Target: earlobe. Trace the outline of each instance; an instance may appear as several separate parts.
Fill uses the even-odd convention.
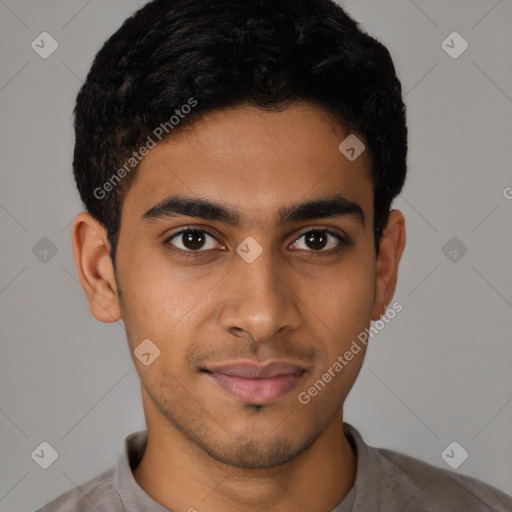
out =
[[[72,242],[75,262],[79,278],[88,300],[91,313],[97,320],[108,323],[117,321],[122,317],[112,263],[109,254],[110,244],[109,246],[106,229],[87,212],[82,212],[75,218],[72,229]]]
[[[374,307],[372,314],[372,320],[376,321],[382,316],[385,311],[386,305],[390,304],[396,288],[399,264],[405,245],[406,240],[405,221],[403,214],[398,210],[391,210],[388,222],[380,241],[379,250],[376,267],[376,289]]]

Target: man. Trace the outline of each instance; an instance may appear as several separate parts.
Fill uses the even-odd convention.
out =
[[[140,379],[147,430],[131,434],[124,441],[117,466],[55,500],[40,511],[280,511],[342,512],[353,511],[512,511],[512,498],[474,479],[434,467],[404,455],[367,446],[355,428],[343,421],[343,404],[358,375],[366,351],[368,326],[385,315],[393,297],[406,236],[403,214],[390,206],[404,184],[406,172],[407,132],[400,85],[389,52],[331,0],[155,0],[127,20],[98,53],[76,103],[74,174],[86,211],[78,215],[72,228],[76,266],[93,315],[102,322],[124,321],[128,342]]]

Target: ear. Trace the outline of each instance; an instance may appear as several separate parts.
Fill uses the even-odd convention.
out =
[[[391,301],[395,291],[397,281],[399,264],[405,245],[406,240],[405,221],[403,214],[398,210],[391,210],[388,222],[380,241],[376,267],[376,289],[372,319],[375,321],[380,319]]]
[[[72,242],[75,262],[79,278],[88,300],[90,312],[97,320],[107,323],[115,322],[122,318],[113,266],[109,254],[110,247],[105,227],[86,212],[82,212],[75,218],[72,229]]]

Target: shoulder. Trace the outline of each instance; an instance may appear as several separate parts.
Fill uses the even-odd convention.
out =
[[[510,512],[512,508],[512,498],[501,491],[475,478],[463,475],[447,469],[440,468],[406,455],[391,450],[380,448],[371,448],[370,450],[376,452],[376,458],[380,460],[379,465],[381,470],[391,477],[389,483],[389,492],[404,496],[407,501],[404,507],[404,512],[411,510],[433,511],[470,510],[474,512],[486,511],[501,512]]]
[[[99,510],[109,510],[109,512],[122,512],[124,509],[116,487],[115,474],[115,467],[112,467],[81,485],[61,495],[35,512],[68,512],[72,510],[79,510],[82,512],[96,512]]]
[[[344,422],[344,431],[357,453],[357,471],[352,496],[353,510],[378,510],[382,512],[400,511],[405,512],[450,512],[462,510],[470,512],[512,512],[512,498],[501,491],[475,478],[463,475],[447,469],[437,467],[412,457],[389,449],[373,447],[366,444],[358,430]]]

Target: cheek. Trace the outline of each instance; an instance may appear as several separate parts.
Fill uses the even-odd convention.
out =
[[[326,302],[325,307],[329,309],[334,318],[338,318],[338,324],[345,326],[343,330],[347,331],[347,328],[352,327],[351,334],[355,335],[354,329],[359,331],[369,323],[371,317],[374,293],[374,283],[372,277],[372,273],[370,269],[355,268],[350,271],[342,272],[336,282],[329,285],[329,291],[330,299]]]
[[[309,292],[306,296],[307,310],[315,313],[307,320],[322,341],[322,356],[311,377],[304,385],[299,400],[311,400],[311,405],[315,410],[318,417],[324,414],[343,403],[354,383],[363,363],[367,346],[359,337],[370,324],[374,294],[373,267],[371,260],[366,264],[358,263],[342,266],[327,279],[318,279],[315,287],[309,287]]]
[[[199,272],[187,274],[183,269],[149,256],[145,258],[133,258],[123,267],[119,266],[119,278],[122,295],[121,308],[129,342],[132,352],[143,339],[151,339],[161,351],[161,361],[165,361],[166,368],[171,368],[185,357],[191,335],[207,317],[211,291],[213,276],[211,272],[201,276]]]
[[[372,313],[375,287],[375,262],[362,251],[355,251],[343,260],[340,264],[302,278],[307,274],[302,273],[301,296],[305,304],[329,327],[331,332],[346,340],[348,336],[357,336],[370,322]]]
[[[119,260],[118,269],[122,298],[123,315],[127,316],[132,323],[150,329],[165,322],[176,321],[182,317],[187,309],[189,300],[194,298],[197,287],[189,285],[186,279],[187,272],[166,259],[164,249],[160,247],[145,247],[140,243],[138,247],[135,241],[130,252],[122,253],[120,244],[119,254],[129,254],[129,256]]]

